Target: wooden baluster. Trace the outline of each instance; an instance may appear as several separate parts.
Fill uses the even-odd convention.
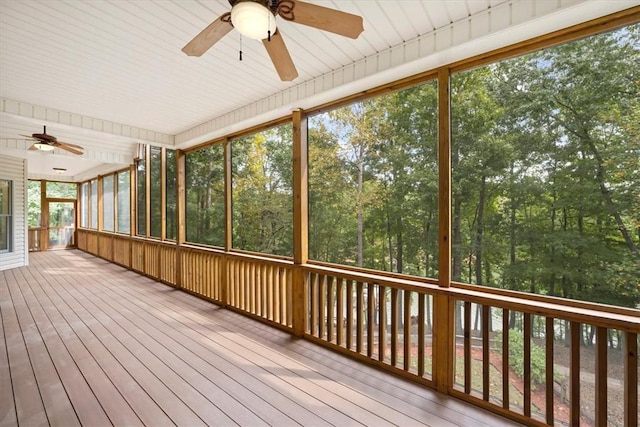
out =
[[[265,308],[264,315],[266,319],[271,321],[275,321],[273,313],[273,293],[274,285],[273,274],[274,266],[270,264],[266,265],[264,270],[265,284],[265,289],[264,304]]]
[[[570,361],[570,426],[580,426],[580,342],[581,324],[578,322],[570,322],[570,348],[571,352]]]
[[[490,393],[490,384],[489,380],[490,372],[490,346],[489,335],[491,311],[491,307],[487,305],[481,305],[482,314],[482,341],[483,355],[482,366],[483,364],[482,373],[482,386],[483,400],[489,401]]]
[[[376,285],[372,283],[367,283],[367,347],[367,357],[373,357],[374,339],[375,299],[375,289]]]
[[[418,317],[418,366],[417,368],[418,376],[424,377],[425,373],[425,325],[426,321],[425,314],[426,310],[425,305],[426,301],[425,297],[429,297],[422,293],[418,293],[418,310],[419,308]]]
[[[502,322],[502,386],[503,404],[503,408],[508,410],[510,408],[509,389],[509,358],[510,360],[509,351],[509,318],[510,314],[508,309],[503,309]]]
[[[310,304],[311,308],[310,319],[310,331],[311,335],[318,336],[318,282],[319,278],[317,273],[311,273],[310,285]]]
[[[327,304],[327,341],[332,343],[334,336],[335,312],[334,308],[335,306],[334,283],[334,276],[326,276]]]
[[[293,326],[293,313],[294,307],[293,300],[294,296],[293,291],[293,269],[283,269],[283,278],[284,282],[283,287],[284,292],[283,296],[284,304],[284,308],[286,315],[286,321],[285,326]],[[306,297],[299,300],[306,304]],[[308,311],[308,307],[303,307],[305,313]],[[306,292],[306,287],[304,287],[302,292]],[[304,274],[305,278],[307,275],[305,272]]]
[[[346,317],[347,321],[346,336],[346,348],[350,350],[353,348],[353,315],[354,311],[353,290],[353,280],[347,278],[346,289],[347,310]]]
[[[336,289],[337,300],[336,331],[336,343],[338,346],[342,346],[344,342],[344,279],[339,277],[335,279],[337,280]]]
[[[471,393],[471,331],[471,302],[466,302],[465,300],[464,305],[464,374],[464,388],[466,395]]]
[[[391,366],[397,366],[398,330],[398,296],[399,290],[395,287],[391,289],[391,356]]]
[[[325,338],[326,334],[326,308],[327,310],[326,301],[326,277],[323,275],[319,275],[318,278],[318,338]]]
[[[532,321],[532,317],[530,313],[524,313],[524,331],[523,335],[524,345],[524,379],[523,377],[524,385],[524,400],[523,404],[524,408],[524,416],[531,418],[531,343]]]
[[[637,333],[626,332],[624,338],[624,353],[625,357],[624,366],[625,371],[624,388],[624,423],[625,427],[638,427],[638,350]]]
[[[546,421],[548,425],[553,426],[554,424],[554,354],[554,339],[555,335],[554,326],[554,319],[551,317],[547,317],[545,324],[545,361],[546,403]]]
[[[379,294],[379,298],[378,309],[379,313],[378,332],[378,361],[384,362],[386,351],[386,322],[387,324],[386,315],[386,289],[383,285],[378,287]]]
[[[258,291],[259,287],[258,278],[258,268],[255,262],[250,262],[250,271],[248,283],[249,287],[249,291],[250,301],[249,307],[250,313],[254,314],[258,314]]]
[[[607,350],[607,328],[599,326],[596,329],[596,344],[595,367],[595,388],[596,392],[595,401],[595,426],[607,425],[607,404],[608,388],[607,379],[608,373]]]
[[[364,311],[363,290],[364,284],[361,282],[357,282],[356,297],[357,298],[356,305],[357,308],[356,313],[356,350],[359,354],[363,352],[363,344],[364,322],[363,316],[364,314],[363,309]]]
[[[403,355],[404,359],[404,363],[403,367],[405,371],[409,371],[411,363],[411,356],[410,352],[411,348],[411,297],[412,293],[407,290],[403,290],[404,296],[404,337],[403,335],[404,349]]]

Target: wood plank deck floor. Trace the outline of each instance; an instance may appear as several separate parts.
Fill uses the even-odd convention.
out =
[[[301,339],[294,339],[286,333],[219,307],[77,250],[30,253],[30,267],[0,271],[0,312],[2,319],[0,334],[0,426],[33,425],[75,426],[200,425],[280,426],[419,425],[444,426],[498,426],[515,424],[500,417],[389,374],[379,371]]]

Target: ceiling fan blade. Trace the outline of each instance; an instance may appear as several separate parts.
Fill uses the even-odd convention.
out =
[[[30,151],[37,151],[38,149],[35,145],[31,145],[28,149]]]
[[[218,41],[234,28],[233,27],[230,21],[230,13],[227,12],[219,17],[203,30],[181,49],[183,52],[190,56],[201,56]]]
[[[298,77],[298,73],[279,30],[271,36],[271,40],[263,39],[262,41],[274,65],[279,76],[282,81],[291,81],[297,77]]]
[[[85,154],[81,151],[75,148],[69,146],[64,143],[57,142],[53,144],[56,148],[59,148],[66,151],[67,151],[73,154],[80,155]]]
[[[289,7],[283,5],[278,9],[278,14],[284,19],[289,20],[294,22],[355,39],[364,31],[363,20],[361,16],[356,15],[334,9],[296,0],[291,2],[293,6]]]
[[[20,134],[18,135],[26,138],[29,138],[31,140],[35,140],[32,135],[28,135]]]
[[[83,147],[75,144],[70,143],[57,140],[57,144],[60,144],[68,146],[73,148],[80,149],[81,149],[82,151]]]

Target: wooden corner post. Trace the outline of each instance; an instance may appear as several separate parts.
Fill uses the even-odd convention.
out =
[[[302,337],[306,331],[307,293],[307,284],[308,278],[302,267],[308,261],[308,154],[307,119],[303,110],[297,109],[292,112],[293,128],[293,219],[294,265],[292,289],[292,315],[293,331],[296,336]]]
[[[441,69],[438,73],[438,117],[439,123],[438,146],[439,190],[439,287],[449,288],[451,281],[451,242],[450,238],[451,222],[451,156],[450,73],[450,69]],[[437,390],[444,393],[448,392],[453,383],[453,357],[454,353],[453,330],[453,311],[449,296],[445,294],[438,294],[434,297],[433,376]]]
[[[181,150],[176,150],[176,211],[176,261],[176,287],[180,288],[183,287],[183,271],[184,267],[182,261],[182,246],[186,240],[186,192],[185,188],[186,182],[186,161],[185,152]]]
[[[233,223],[232,200],[232,152],[231,141],[225,137],[223,149],[224,163],[224,189],[225,209],[224,242],[225,254],[229,253],[232,249],[233,245]],[[230,303],[231,270],[230,259],[226,254],[223,258],[223,263],[221,269],[221,273],[223,280],[221,288],[221,298],[223,306],[227,307]]]

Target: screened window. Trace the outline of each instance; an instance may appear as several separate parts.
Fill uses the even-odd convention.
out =
[[[59,182],[55,182],[48,181],[46,184],[46,198],[55,198],[76,199],[77,195],[77,186],[75,183]]]
[[[136,162],[136,190],[137,212],[137,235],[144,236],[146,235],[146,161],[143,159]]]
[[[80,226],[87,229],[89,225],[90,197],[89,182],[84,182],[81,186],[81,209]]]
[[[232,191],[233,247],[237,249],[286,256],[293,256],[293,221],[292,210],[293,206],[292,183],[292,125],[287,124],[249,136],[233,140],[231,144],[232,150]]]
[[[638,263],[640,203],[640,128],[638,124],[640,105],[640,85],[636,84],[640,51],[640,24],[557,46],[452,76],[452,276],[456,281],[636,308],[640,305],[640,270]]]
[[[115,231],[114,224],[115,213],[114,206],[114,175],[108,175],[103,177],[102,182],[102,195],[103,203],[102,201],[103,215],[103,230],[112,232]]]
[[[90,228],[94,229],[98,229],[98,183],[96,179],[90,181]]]
[[[437,236],[438,224],[437,109],[437,82],[430,82],[423,85],[367,100],[311,117],[309,123],[309,257],[314,260],[428,277],[438,277],[438,257]]]
[[[175,150],[166,149],[166,186],[165,190],[166,194],[166,239],[172,240],[176,240],[177,226],[177,210],[177,159]]]
[[[41,226],[41,205],[42,201],[41,192],[41,181],[28,181],[28,227],[32,228],[36,228]]]
[[[162,222],[162,176],[161,172],[162,164],[162,148],[152,146],[150,149],[150,192],[149,196],[150,200],[150,237],[161,238]]]
[[[188,242],[219,246],[225,246],[225,223],[224,184],[224,147],[219,144],[188,153],[185,160],[186,166],[185,186],[186,196],[186,238]]]
[[[0,180],[0,252],[10,252],[12,249],[12,210],[13,206],[12,195],[12,181],[8,180]]]
[[[117,232],[126,234],[130,233],[130,213],[131,207],[130,196],[130,173],[128,169],[117,174]]]

